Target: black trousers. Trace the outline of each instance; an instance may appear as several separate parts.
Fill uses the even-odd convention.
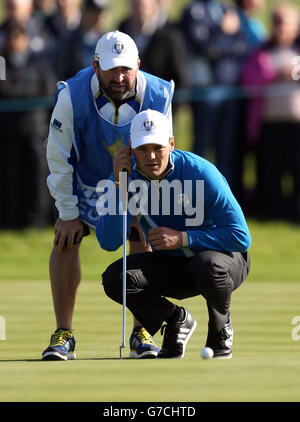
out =
[[[206,299],[209,317],[209,332],[220,332],[228,317],[232,293],[247,277],[250,266],[250,260],[248,254],[221,252],[210,250],[205,250],[192,257],[180,257],[170,256],[157,252],[142,253],[129,255],[127,259],[126,292],[126,306],[147,330],[153,336],[172,312],[174,305],[167,297],[179,300],[201,295]],[[102,275],[103,285],[106,294],[115,301],[122,304],[123,275],[123,260],[120,259],[109,266]]]

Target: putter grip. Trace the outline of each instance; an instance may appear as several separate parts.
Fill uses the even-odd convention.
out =
[[[120,178],[120,174],[122,173],[126,173],[127,178],[126,182],[126,186],[128,182],[128,169],[124,168],[122,168],[119,173],[119,185],[121,181]],[[123,182],[125,182],[124,179]]]

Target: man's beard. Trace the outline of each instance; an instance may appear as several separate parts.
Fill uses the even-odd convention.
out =
[[[106,86],[102,84],[102,87],[111,99],[117,102],[123,101],[124,100],[128,97],[129,97],[132,90],[128,83],[121,86],[125,89],[123,89],[122,92],[118,92],[113,88],[118,86],[119,85],[115,83],[111,83],[107,86]]]

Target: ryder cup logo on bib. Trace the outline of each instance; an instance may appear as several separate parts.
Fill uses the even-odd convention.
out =
[[[113,52],[119,55],[123,53],[125,49],[124,45],[121,41],[117,41],[113,46]]]
[[[179,204],[185,206],[189,204],[190,202],[187,194],[181,193],[180,193],[177,198],[178,205]]]
[[[147,121],[144,121],[142,129],[148,132],[149,132],[154,129],[155,126],[153,121],[149,120],[145,120]]]

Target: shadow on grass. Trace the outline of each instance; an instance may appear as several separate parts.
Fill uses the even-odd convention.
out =
[[[0,359],[0,363],[11,362],[57,362],[67,362],[62,360],[61,361],[57,360],[51,360],[43,361],[40,359]],[[106,357],[100,358],[102,357],[96,358],[77,358],[76,361],[99,361],[104,360],[102,361],[109,360],[137,360],[127,357],[125,357],[121,359],[118,357]]]

